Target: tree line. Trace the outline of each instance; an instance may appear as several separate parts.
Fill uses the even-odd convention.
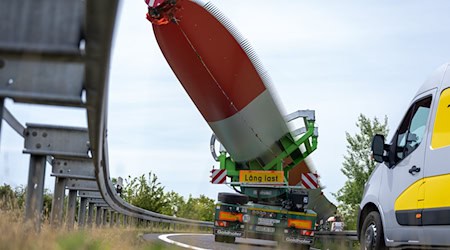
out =
[[[26,192],[26,187],[22,186],[13,187],[7,184],[3,184],[0,188],[0,210],[6,211],[9,210],[23,210],[25,206]],[[53,194],[47,189],[45,188],[43,198],[43,219],[49,219],[52,205]]]
[[[121,195],[123,199],[132,205],[158,213],[166,215],[190,219],[206,221],[214,221],[214,213],[215,201],[207,196],[201,195],[197,198],[190,196],[186,199],[179,194],[173,191],[166,192],[155,174],[150,172],[146,175],[144,174],[138,177],[132,178],[130,175],[126,180]]]
[[[359,130],[353,136],[346,131],[347,151],[342,164],[341,172],[348,178],[343,187],[336,193],[334,193],[335,198],[340,202],[338,205],[338,214],[343,218],[346,230],[356,230],[358,208],[363,196],[364,187],[374,169],[375,169],[376,163],[372,157],[371,147],[372,139],[375,134],[381,134],[386,137],[389,131],[388,126],[388,120],[386,116],[382,122],[376,117],[371,119],[362,114],[360,114],[356,123],[356,126]]]
[[[134,178],[130,176],[126,179],[121,196],[124,200],[133,205],[148,210],[166,215],[196,220],[209,221],[214,221],[214,213],[215,201],[205,195],[201,195],[197,198],[190,195],[187,199],[173,191],[166,192],[154,173],[150,172]],[[0,188],[0,210],[23,210],[25,205],[26,191],[26,187],[20,186],[14,188],[7,184],[3,184]],[[47,190],[44,191],[43,218],[48,219],[50,215],[52,204],[53,194]],[[115,182],[116,178],[111,181]],[[77,207],[79,206],[77,201]]]

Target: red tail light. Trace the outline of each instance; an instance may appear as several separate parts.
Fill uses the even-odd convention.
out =
[[[225,221],[215,221],[215,226],[222,227],[227,227],[229,224],[229,222]]]
[[[300,233],[301,235],[308,236],[314,236],[314,231],[305,230],[301,230]]]

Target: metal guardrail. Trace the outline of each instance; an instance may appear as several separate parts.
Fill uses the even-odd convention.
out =
[[[40,228],[40,211],[42,207],[42,200],[46,161],[53,165],[52,176],[56,177],[55,192],[51,221],[56,225],[61,225],[65,189],[69,189],[69,225],[73,225],[74,211],[74,201],[80,196],[81,209],[78,216],[83,219],[88,205],[88,225],[93,223],[93,210],[96,206],[98,216],[106,213],[104,207],[108,207],[112,213],[120,213],[126,218],[135,218],[142,220],[212,227],[213,223],[166,216],[133,206],[121,199],[110,179],[109,168],[108,145],[106,131],[108,75],[111,45],[119,0],[92,0],[82,1],[60,0],[43,0],[38,2],[30,0],[4,0],[0,5],[0,22],[10,24],[0,28],[0,83],[0,96],[0,116],[19,134],[25,138],[25,153],[31,154],[25,217],[34,220],[36,227]],[[3,107],[5,98],[11,98],[16,102],[85,108],[87,112],[88,128],[78,128],[33,124],[21,125],[8,110]],[[70,174],[67,169],[56,165],[60,160],[72,166]],[[97,192],[94,198],[79,193],[84,190]],[[101,219],[97,218],[96,223],[101,223]],[[93,166],[93,171],[89,170],[89,166]],[[60,13],[55,15],[51,11]],[[86,161],[81,163],[72,161]],[[83,226],[84,221],[78,225]]]

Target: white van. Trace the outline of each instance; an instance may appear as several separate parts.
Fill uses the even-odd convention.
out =
[[[388,247],[429,248],[433,247],[450,248],[450,62],[437,69],[418,91],[398,128],[389,144],[384,144],[384,137],[380,135],[375,136],[372,143],[373,158],[380,163],[374,170],[365,187],[358,217],[358,235],[362,249],[384,249]]]

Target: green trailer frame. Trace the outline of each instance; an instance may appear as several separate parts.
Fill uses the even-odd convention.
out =
[[[317,129],[315,126],[315,116],[314,111],[310,110],[298,111],[288,116],[288,121],[292,121],[298,118],[302,118],[305,126],[292,132],[287,134],[280,139],[279,142],[283,149],[281,153],[268,163],[263,165],[256,159],[245,163],[247,170],[282,171],[284,172],[285,185],[288,186],[289,172],[313,152],[317,149],[318,140],[318,134]],[[219,156],[217,157],[220,164],[220,169],[225,169],[227,172],[227,176],[231,178],[231,186],[240,186],[239,181],[239,174],[241,169],[238,168],[236,163],[226,151],[221,151]],[[292,159],[292,163],[283,166],[285,161],[288,158]],[[294,138],[300,135],[297,139]]]

